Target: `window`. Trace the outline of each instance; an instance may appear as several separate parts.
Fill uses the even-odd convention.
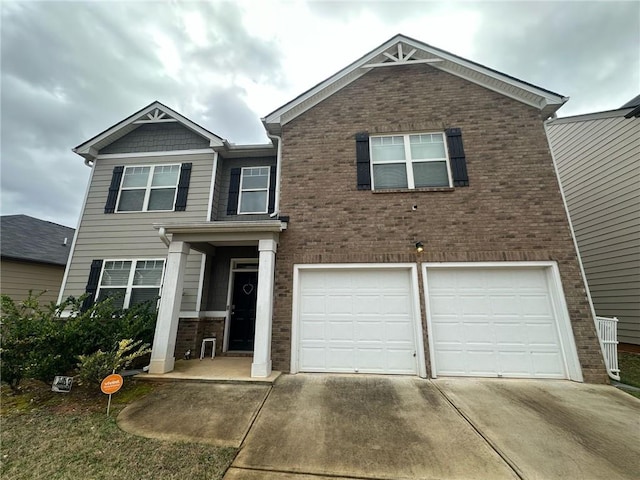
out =
[[[119,212],[152,211],[173,211],[180,172],[180,164],[172,165],[142,166],[126,167],[123,174],[117,210]]]
[[[104,260],[97,296],[98,301],[110,297],[114,297],[114,305],[119,308],[126,308],[147,301],[155,301],[159,295],[164,266],[164,260]]]
[[[270,167],[247,167],[242,169],[240,184],[240,194],[238,212],[240,214],[268,213]]]
[[[384,189],[405,188],[412,189],[422,187],[451,187],[450,175],[444,133],[423,133],[388,136],[378,136],[370,138],[371,163],[373,184],[373,189]]]

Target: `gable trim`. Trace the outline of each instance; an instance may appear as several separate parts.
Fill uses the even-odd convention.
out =
[[[375,49],[266,116],[262,120],[267,130],[273,133],[279,132],[279,128],[335,93],[342,88],[381,64],[390,66],[411,64],[419,60],[428,60],[431,66],[507,96],[538,109],[546,116],[550,116],[569,99],[561,95],[510,76],[405,36],[398,34]],[[426,59],[415,58],[407,61],[398,61],[384,62],[389,56],[385,55],[389,49],[400,44],[419,50],[430,57]]]
[[[139,121],[141,116],[142,117],[158,110],[167,114],[187,128],[204,138],[208,139],[212,148],[217,147],[221,147],[226,143],[222,138],[207,130],[168,107],[157,101],[134,113],[125,119],[83,143],[72,149],[72,151],[85,158],[85,160],[92,161],[96,159],[98,155],[98,151],[103,147],[134,130],[140,125]],[[150,123],[146,121],[142,123]]]

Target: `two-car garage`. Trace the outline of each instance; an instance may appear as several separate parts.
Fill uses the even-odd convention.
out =
[[[556,264],[552,262],[501,262],[480,264],[458,263],[422,264],[422,278],[431,376],[462,376],[582,379]],[[294,269],[294,293],[291,372],[309,372],[412,374],[427,377],[417,264],[333,264],[328,265],[297,265]]]

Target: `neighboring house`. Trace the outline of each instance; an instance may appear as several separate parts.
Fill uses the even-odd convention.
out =
[[[621,343],[640,345],[640,94],[619,109],[550,120],[546,124],[547,133],[562,185],[596,313],[601,316],[618,317],[618,338]]]
[[[0,270],[1,280],[0,289],[2,294],[10,296],[16,301],[23,301],[31,289],[35,295],[45,292],[38,298],[42,305],[57,300],[70,251],[75,229],[24,215],[7,215],[0,217]]]
[[[445,376],[552,378],[605,382],[607,378],[588,299],[543,124],[567,98],[399,34],[264,118],[270,145],[232,145],[157,101],[73,149],[93,168],[80,224],[61,297],[89,292],[91,300],[119,292],[124,306],[160,295],[159,310],[150,370],[157,373],[169,372],[187,349],[199,348],[202,337],[216,334],[221,353],[252,352],[252,376],[267,377],[273,368],[287,372],[348,372]]]

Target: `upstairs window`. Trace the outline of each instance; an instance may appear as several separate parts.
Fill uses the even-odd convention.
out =
[[[241,172],[238,214],[246,214],[267,213],[268,209],[270,178],[270,167],[244,167]]]
[[[413,189],[423,187],[448,187],[452,186],[450,170],[445,143],[445,137],[443,133],[422,133],[412,134],[370,137],[370,146],[373,189]]]
[[[180,174],[180,164],[174,165],[138,166],[124,168],[117,209],[118,212],[161,211],[172,211],[174,207]]]
[[[125,308],[148,301],[158,300],[164,267],[164,260],[152,260],[104,260],[97,295],[98,301],[113,296],[114,305],[118,308]]]

